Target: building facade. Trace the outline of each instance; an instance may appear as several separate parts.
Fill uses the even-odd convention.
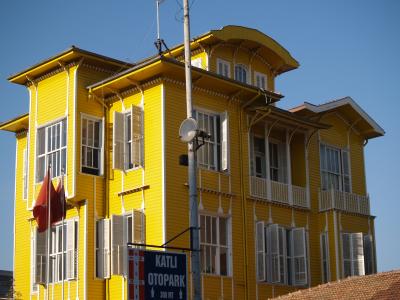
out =
[[[384,130],[349,97],[318,105],[305,103],[291,110],[280,109],[275,105],[283,96],[275,90],[275,77],[298,67],[298,62],[276,41],[257,30],[236,26],[226,26],[193,39],[191,44],[194,114],[200,128],[212,135],[199,150],[197,171],[203,299],[255,299],[275,296],[344,277],[376,272],[374,218],[371,214],[365,179],[364,148],[368,140],[384,134]],[[126,243],[130,242],[161,245],[189,227],[189,215],[187,166],[180,164],[180,157],[187,152],[187,145],[181,142],[178,134],[179,126],[186,116],[183,46],[179,45],[163,55],[149,58],[135,64],[130,64],[73,47],[9,78],[11,82],[25,86],[29,92],[29,113],[0,124],[0,129],[16,132],[16,168],[14,261],[15,289],[26,299],[127,299]],[[39,233],[32,212],[46,169],[51,164],[54,184],[65,172],[65,186],[68,208],[65,222],[54,224],[51,229],[50,264],[47,265],[46,233]],[[189,247],[189,235],[184,235],[171,242],[170,246]]]

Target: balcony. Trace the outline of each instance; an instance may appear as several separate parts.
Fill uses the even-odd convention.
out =
[[[347,212],[360,214],[365,215],[370,215],[370,207],[369,196],[364,196],[332,189],[331,190],[321,191],[319,193],[319,205],[320,211],[325,211],[331,209],[335,209]]]
[[[257,198],[263,199],[267,201],[271,201],[305,208],[309,208],[309,204],[307,197],[306,188],[287,184],[262,178],[251,176],[250,179],[250,195]]]

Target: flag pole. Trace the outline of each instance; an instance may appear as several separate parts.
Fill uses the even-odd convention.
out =
[[[47,196],[48,196],[47,203],[47,210],[48,208],[47,217],[47,249],[46,276],[46,299],[48,300],[49,298],[49,284],[50,264],[50,244],[51,224],[51,220],[50,216],[51,206],[50,196],[51,188],[50,190],[51,178],[51,164],[49,164],[47,173],[48,177]]]
[[[65,270],[64,259],[64,251],[66,251],[66,249],[64,249],[64,223],[65,205],[65,200],[63,196],[62,207],[62,300],[64,300],[64,281],[65,275],[64,268]],[[64,171],[62,168],[61,177],[61,191],[64,192]]]

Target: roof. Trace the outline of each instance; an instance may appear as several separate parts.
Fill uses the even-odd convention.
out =
[[[181,82],[185,82],[184,63],[172,58],[163,56],[159,56],[141,63],[125,71],[88,86],[90,92],[102,98],[107,98],[112,95],[115,95],[115,91],[123,91],[132,87],[135,83],[140,84],[158,77],[173,78]],[[243,99],[251,99],[259,94],[259,100],[263,99],[265,103],[265,97],[269,97],[272,101],[271,102],[277,101],[284,96],[270,91],[265,91],[251,85],[234,80],[200,68],[192,67],[192,78],[196,87],[210,89],[228,95],[234,95],[240,92]]]
[[[216,47],[220,44],[226,44],[242,48],[247,49],[253,53],[262,56],[271,66],[277,74],[283,73],[299,67],[299,64],[284,47],[272,38],[256,29],[240,26],[232,25],[228,25],[221,28],[222,29],[212,30],[199,36],[192,38],[191,48],[197,47],[201,44],[203,49],[205,46]],[[170,52],[174,55],[183,51],[183,45],[181,44],[172,48]]]
[[[109,57],[85,50],[79,48],[75,46],[71,46],[70,48],[40,62],[28,68],[10,76],[8,80],[14,83],[22,84],[26,84],[27,80],[27,77],[32,77],[33,79],[42,75],[56,68],[60,67],[59,64],[61,62],[66,64],[79,59],[83,57],[87,60],[89,60],[94,64],[105,66],[116,71],[120,71],[121,69],[125,69],[133,66],[133,64],[122,61]]]
[[[3,130],[17,133],[28,129],[29,127],[29,115],[30,114],[26,113],[22,115],[21,115],[9,120],[2,123],[0,123],[0,130]]]
[[[304,117],[310,117],[314,115],[320,114],[321,115],[325,113],[334,111],[338,112],[351,124],[362,134],[368,139],[383,136],[385,133],[384,129],[369,115],[350,97],[345,97],[340,99],[330,101],[323,104],[317,105],[307,102],[305,102],[301,105],[291,109],[289,111]]]
[[[364,276],[350,277],[346,279],[317,286],[309,289],[301,290],[282,296],[273,299],[286,300],[300,300],[305,299],[309,300],[318,299],[330,300],[343,299],[356,299],[360,300],[373,299],[400,299],[400,270],[394,270],[396,271],[385,272]]]

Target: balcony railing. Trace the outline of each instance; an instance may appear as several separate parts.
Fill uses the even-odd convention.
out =
[[[291,185],[291,198],[290,195],[290,185],[283,183],[270,180],[253,176],[250,179],[250,192],[251,196],[263,199],[270,201],[278,202],[290,205],[298,206],[308,208],[307,194],[305,188],[293,185]],[[270,193],[267,191],[270,185]]]
[[[341,191],[332,189],[331,190],[319,191],[319,203],[320,211],[323,211],[331,209],[336,209],[348,212],[361,214],[366,215],[370,215],[370,206],[369,197]]]

